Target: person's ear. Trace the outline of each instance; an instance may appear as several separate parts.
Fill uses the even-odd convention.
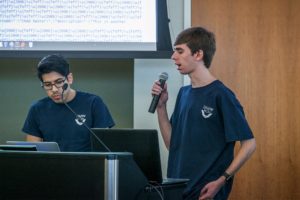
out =
[[[195,58],[199,61],[202,60],[203,60],[204,54],[203,50],[198,50],[198,51],[194,53]]]
[[[74,74],[70,73],[67,75],[67,80],[69,85],[70,83],[70,86],[73,82],[73,75]]]

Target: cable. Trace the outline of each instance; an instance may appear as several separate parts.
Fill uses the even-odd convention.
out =
[[[83,118],[81,117],[69,106],[67,102],[65,102],[64,97],[64,93],[68,86],[68,84],[64,84],[63,89],[61,96],[62,97],[62,101],[67,108],[75,115],[76,119],[80,121],[85,127],[97,140],[106,150],[108,152],[112,152],[104,143],[91,129],[87,126],[84,120],[85,119],[81,119]]]
[[[148,183],[148,187],[145,189],[151,192],[153,188],[155,190],[159,196],[161,200],[162,200],[166,199],[164,197],[163,187],[159,184],[155,182],[151,182],[153,183]],[[160,189],[160,191],[156,188],[159,187]]]

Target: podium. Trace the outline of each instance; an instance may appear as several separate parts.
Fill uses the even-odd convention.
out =
[[[144,189],[147,184],[147,180],[133,160],[131,153],[90,153],[34,152],[24,152],[0,151],[0,199],[56,199],[103,199],[107,200],[128,199],[135,199]]]
[[[124,152],[120,153],[116,152],[103,153],[95,152],[82,153],[72,152],[32,152],[10,151],[0,151],[0,199],[12,199],[16,200],[20,199],[41,200],[45,199],[62,200],[74,199],[93,200],[135,200],[157,199],[157,195],[155,195],[155,191],[149,191],[149,185],[148,181],[133,159],[131,153]],[[177,186],[175,191],[181,191],[185,185]],[[167,190],[171,193],[173,188]],[[181,198],[179,194],[178,198]]]

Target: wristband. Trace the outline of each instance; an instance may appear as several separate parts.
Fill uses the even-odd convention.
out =
[[[232,177],[232,175],[231,175],[226,172],[225,172],[221,175],[225,177],[225,181],[228,182]]]

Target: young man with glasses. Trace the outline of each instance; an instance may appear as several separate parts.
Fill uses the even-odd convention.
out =
[[[41,85],[48,96],[32,104],[23,127],[22,131],[26,133],[26,141],[53,141],[59,144],[61,151],[73,151],[78,152],[87,151],[91,151],[90,132],[85,126],[86,125],[91,128],[105,128],[114,126],[114,122],[107,107],[99,96],[75,90],[71,88],[73,81],[73,76],[69,69],[69,64],[61,55],[50,55],[45,57],[38,63],[37,70],[38,77],[41,81]],[[78,118],[65,104],[66,102],[70,108],[78,114]]]

